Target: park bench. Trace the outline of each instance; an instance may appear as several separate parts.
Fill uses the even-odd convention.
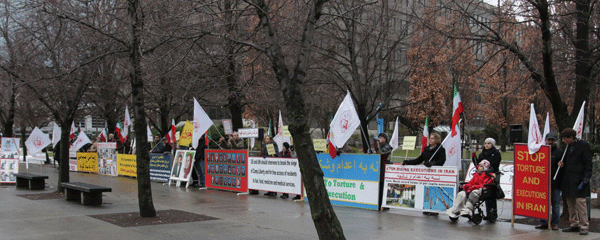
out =
[[[14,174],[16,178],[16,187],[21,188],[28,188],[32,190],[40,190],[45,188],[45,179],[48,179],[48,176],[36,174],[26,173],[16,173],[18,174]]]
[[[86,205],[93,205],[97,206],[102,204],[102,192],[111,192],[113,189],[105,187],[85,183],[79,182],[61,182],[59,187],[65,188],[65,195],[67,201],[81,201],[81,204]]]

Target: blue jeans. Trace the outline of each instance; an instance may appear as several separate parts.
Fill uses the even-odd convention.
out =
[[[195,167],[198,175],[199,180],[199,184],[200,184],[204,186],[205,184],[205,173],[204,164],[204,160],[202,160],[194,162]]]
[[[561,194],[561,190],[559,189],[552,189],[551,192],[552,215],[551,224],[553,226],[558,226],[560,217],[560,210]],[[549,223],[545,220],[540,220],[541,224],[546,225]]]

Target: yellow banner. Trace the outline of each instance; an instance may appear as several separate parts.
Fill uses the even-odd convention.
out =
[[[179,145],[182,146],[190,146],[192,140],[193,124],[187,120],[181,132],[179,141]]]
[[[126,154],[118,154],[117,156],[118,162],[117,160],[118,166],[118,175],[137,177],[137,166],[136,155]]]
[[[96,152],[78,152],[76,153],[77,163],[77,170],[83,172],[91,172],[98,173],[98,156]]]
[[[402,150],[413,150],[415,149],[416,141],[417,136],[405,136],[404,139],[402,146]]]
[[[327,152],[328,148],[327,147],[327,140],[325,139],[313,139],[314,150],[316,151]]]
[[[291,133],[289,131],[289,127],[288,125],[284,125],[283,128],[283,136],[286,137],[291,137]]]

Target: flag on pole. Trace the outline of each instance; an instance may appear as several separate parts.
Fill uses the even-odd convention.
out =
[[[456,127],[459,122],[461,118],[460,114],[463,112],[463,106],[460,95],[458,89],[456,82],[454,85],[453,107],[452,125],[451,128],[452,134],[451,132],[452,137],[453,137],[458,134],[456,130]]]
[[[192,144],[193,148],[197,148],[199,139],[201,138],[202,134],[206,132],[205,140],[207,147],[209,142],[208,130],[213,123],[212,121],[206,113],[194,97],[194,110],[193,125],[192,140]]]
[[[426,116],[425,123],[423,128],[423,132],[421,141],[422,149],[421,147],[421,151],[422,153],[424,149],[428,144],[429,131],[428,128],[429,128],[428,123],[428,116]]]
[[[42,132],[38,127],[35,127],[31,134],[25,143],[26,146],[29,151],[30,154],[33,155],[39,152],[48,145],[52,142],[47,135]]]
[[[73,140],[77,135],[78,132],[76,127],[75,126],[73,121],[70,129],[69,141]]]
[[[453,136],[451,134],[447,135],[445,139],[442,144],[446,152],[446,161],[443,166],[456,166],[460,168],[462,151],[461,147],[460,128],[460,120],[454,130],[457,134]]]
[[[126,106],[125,113],[124,121],[123,124],[123,128],[121,131],[122,138],[122,142],[125,143],[124,139],[125,140],[127,139],[129,130],[130,127],[132,122],[131,121],[130,115],[128,110],[128,106]]]
[[[250,141],[250,147],[253,148],[254,148],[255,144],[255,138],[251,138]],[[253,124],[252,128],[255,128],[256,127],[256,123],[254,121]]]
[[[153,137],[152,132],[148,124],[147,127],[147,138],[149,142],[152,142],[153,141]]]
[[[180,137],[179,145],[189,147],[192,141],[192,137],[193,125],[190,121],[186,120],[186,121],[181,132]]]
[[[271,130],[272,126],[272,122],[270,118],[270,120],[268,128],[268,136],[272,137],[273,135]]]
[[[170,130],[165,136],[165,137],[169,143],[173,146],[176,146],[174,145],[176,142],[176,133],[175,122],[173,118],[172,120],[172,124],[170,128]]]
[[[78,135],[77,140],[73,143],[74,149],[74,151],[78,151],[80,148],[89,143],[91,143],[90,139],[88,137],[85,133],[86,132],[80,131]]]
[[[107,132],[106,130],[108,129],[104,128],[101,133],[100,133],[98,137],[100,137],[101,141],[102,142],[106,142],[107,140]]]
[[[332,159],[334,159],[337,155],[337,151],[335,147],[330,140],[330,137],[331,133],[330,131],[327,138],[328,146],[327,144],[328,150],[328,151]]]
[[[535,112],[534,106],[533,102],[531,105],[529,125],[528,144],[529,153],[532,154],[536,153],[541,147],[545,142],[540,131],[540,128],[537,120],[537,116]]]
[[[576,132],[577,133],[576,136],[577,139],[581,139],[582,138],[583,130],[584,118],[585,100],[581,106],[579,113],[573,128]]]
[[[392,151],[396,150],[397,149],[399,144],[398,129],[398,117],[397,117],[393,133],[390,140],[390,145],[393,149]]]
[[[116,124],[115,128],[115,132],[117,136],[121,141],[123,144],[125,141],[125,140],[121,133],[123,128],[121,124],[120,119]]]
[[[52,140],[53,148],[60,142],[61,136],[61,129],[55,121],[53,129],[53,133]]]
[[[279,116],[277,132],[276,136],[274,137],[274,141],[280,148],[281,149],[283,145],[284,142],[286,142],[290,143],[291,141],[290,137],[287,137],[283,136],[283,131],[284,125],[282,119],[281,111],[279,111]]]
[[[550,122],[549,113],[547,113],[547,115],[545,123],[543,135],[542,139],[545,140],[548,133],[550,133]]]
[[[349,90],[346,96],[342,102],[335,115],[334,118],[330,124],[329,138],[331,143],[338,148],[342,148],[347,141],[352,135],[356,129],[360,126],[360,120],[357,113],[352,100]]]

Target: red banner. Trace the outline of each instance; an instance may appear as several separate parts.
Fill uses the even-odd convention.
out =
[[[248,153],[244,150],[205,150],[205,167],[206,171],[205,178],[205,183],[208,188],[220,189],[238,192],[248,192],[248,186],[247,174],[248,164]]]
[[[551,157],[549,151],[549,146],[542,146],[539,151],[530,156],[527,144],[515,144],[514,149],[514,177],[513,192],[514,196],[513,201],[513,211],[514,215],[524,216],[542,219],[549,219],[550,206],[550,174],[551,170],[550,165],[550,161]]]

